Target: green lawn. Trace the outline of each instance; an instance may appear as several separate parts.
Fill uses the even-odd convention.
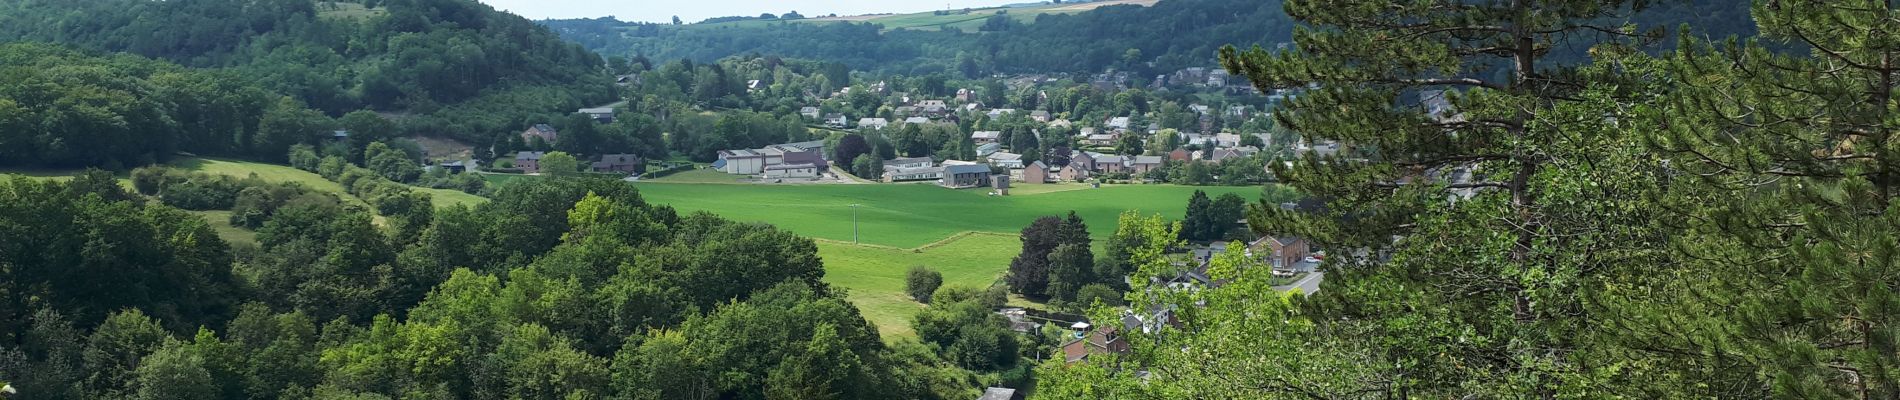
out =
[[[954,234],[969,231],[1015,233],[1040,216],[1065,214],[1072,209],[1085,219],[1096,239],[1104,238],[1114,230],[1118,216],[1127,209],[1179,219],[1193,190],[1207,190],[1212,197],[1231,192],[1250,199],[1258,199],[1259,187],[1194,187],[1167,185],[1128,185],[1001,197],[987,196],[983,190],[950,190],[926,184],[808,185],[727,185],[644,182],[636,185],[650,202],[671,205],[683,211],[708,211],[734,220],[766,222],[801,235],[849,242],[853,237],[853,215],[855,210],[863,243],[908,248],[938,241]],[[863,205],[854,210],[851,204]]]
[[[944,274],[945,286],[987,288],[1001,277],[1020,242],[1014,235],[971,234],[957,237],[940,245],[924,249],[899,249],[876,246],[853,245],[847,242],[818,241],[819,253],[826,265],[826,282],[848,290],[850,299],[887,339],[915,336],[909,324],[911,318],[926,306],[911,300],[904,291],[906,273],[912,266],[923,265]]]

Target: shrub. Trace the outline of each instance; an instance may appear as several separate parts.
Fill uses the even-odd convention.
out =
[[[133,187],[138,193],[150,196],[158,195],[166,188],[172,184],[182,181],[181,172],[167,166],[154,166],[138,168],[131,172]]]
[[[349,165],[347,161],[341,157],[332,155],[322,159],[316,172],[320,175],[329,180],[337,180]]]
[[[915,300],[922,303],[930,303],[932,294],[943,284],[943,278],[941,273],[922,266],[914,266],[908,271],[906,283],[906,292]]]
[[[450,185],[452,189],[459,190],[466,193],[478,195],[486,189],[487,185],[487,181],[475,173],[464,173],[450,177]]]
[[[299,144],[291,147],[288,157],[291,166],[298,169],[311,172],[317,172],[322,160],[318,155],[315,148],[307,144]]]
[[[1085,309],[1092,306],[1098,301],[1107,306],[1118,307],[1124,305],[1123,294],[1108,286],[1103,284],[1096,283],[1082,286],[1076,293],[1074,302],[1074,306],[1079,309]]]

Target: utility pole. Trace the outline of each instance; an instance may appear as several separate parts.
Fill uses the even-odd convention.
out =
[[[860,244],[859,239],[859,214],[858,210],[861,204],[854,204],[856,203],[850,205],[853,211],[853,226],[854,230],[853,235],[854,240],[853,241],[854,244]]]

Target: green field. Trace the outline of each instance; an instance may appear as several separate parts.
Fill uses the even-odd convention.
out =
[[[1215,196],[1231,192],[1253,200],[1260,194],[1257,187],[1191,187],[1168,185],[1124,185],[1093,189],[1080,185],[1022,185],[1013,191],[1021,195],[994,198],[981,190],[950,190],[927,184],[821,185],[749,185],[665,183],[649,181],[636,184],[649,202],[670,205],[684,211],[708,211],[734,220],[766,222],[804,236],[817,238],[829,283],[849,290],[849,298],[887,339],[915,336],[908,323],[923,306],[904,294],[904,275],[911,266],[923,265],[944,273],[945,285],[986,288],[998,281],[1021,246],[1016,233],[1037,217],[1076,211],[1089,225],[1093,237],[1100,242],[1113,233],[1118,216],[1127,209],[1179,219],[1193,190],[1205,190]],[[858,214],[862,245],[852,245],[852,204],[860,204]],[[1014,301],[1017,306],[1040,306],[1026,302]]]
[[[1039,216],[1066,214],[1071,209],[1086,220],[1096,240],[1104,238],[1114,230],[1117,217],[1127,209],[1179,219],[1193,190],[1207,190],[1212,197],[1231,192],[1255,200],[1261,191],[1256,187],[1194,187],[1167,185],[1129,185],[1002,197],[987,196],[983,190],[950,190],[926,184],[876,185],[724,185],[645,182],[636,184],[649,202],[671,205],[683,211],[708,211],[734,220],[767,222],[804,236],[850,242],[853,238],[853,215],[856,211],[862,243],[907,248],[925,245],[965,231],[1016,233]],[[851,204],[862,204],[854,210]]]
[[[253,174],[264,180],[274,182],[296,182],[314,190],[334,193],[352,202],[363,204],[360,200],[348,194],[341,185],[325,179],[319,175],[287,166],[254,162],[205,158],[187,158],[172,162],[172,165],[186,170],[237,177],[247,177]],[[459,204],[471,206],[488,201],[484,198],[456,190],[411,187],[415,190],[432,195],[435,206],[439,208]]]
[[[705,169],[696,169],[672,174],[664,177],[646,180],[643,182],[658,183],[693,183],[716,184],[738,184],[748,176],[727,174],[714,169],[707,168]]]
[[[1014,235],[971,234],[956,237],[939,245],[921,249],[900,249],[876,246],[854,245],[847,242],[818,241],[819,254],[826,264],[826,282],[848,290],[850,300],[859,307],[865,318],[877,326],[887,339],[914,336],[909,320],[925,306],[910,299],[904,292],[906,272],[913,266],[926,266],[943,274],[946,287],[957,286],[987,288],[1001,277],[1020,242]]]

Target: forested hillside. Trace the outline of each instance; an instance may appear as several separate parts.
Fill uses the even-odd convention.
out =
[[[994,73],[1096,73],[1111,68],[1151,76],[1187,68],[1212,66],[1219,44],[1275,46],[1291,42],[1296,23],[1287,16],[1280,0],[1164,0],[1150,7],[1114,5],[1074,14],[1040,14],[1028,22],[1002,14],[990,18],[981,28],[967,32],[956,28],[894,29],[871,23],[795,20],[747,24],[673,25],[627,23],[608,18],[541,21],[566,38],[610,56],[640,55],[663,60],[682,58],[705,61],[752,53],[845,63],[858,70],[890,74],[923,75],[945,71],[976,78]],[[1647,28],[1678,28],[1677,24],[1691,24],[1697,32],[1716,37],[1753,34],[1754,28],[1746,12],[1746,0],[1709,0],[1655,4],[1647,11],[1619,21]],[[1585,41],[1558,43],[1561,58],[1582,62],[1585,48],[1568,45]]]
[[[972,77],[994,72],[1088,72],[1111,68],[1148,70],[1143,63],[1154,61],[1158,71],[1212,65],[1214,51],[1223,43],[1277,43],[1289,40],[1292,26],[1277,0],[1166,0],[1152,7],[1125,5],[1105,7],[1077,14],[1042,14],[1027,24],[999,14],[977,31],[903,29],[881,33],[882,27],[874,24],[833,22],[823,23],[788,22],[743,26],[697,27],[622,23],[611,19],[543,21],[563,36],[603,53],[613,55],[641,54],[654,59],[688,58],[707,62],[732,55],[757,53],[846,63],[858,70],[916,75],[955,70]],[[1139,53],[1130,59],[1130,49]]]
[[[79,2],[59,0],[0,0],[0,36],[8,40],[59,43],[86,49],[127,53],[171,61],[189,67],[218,68],[233,72],[225,78],[252,83],[272,93],[286,94],[332,116],[359,109],[419,115],[404,124],[410,133],[451,135],[494,130],[547,113],[611,101],[614,89],[599,57],[578,46],[564,42],[541,26],[471,0],[371,0],[334,2],[306,0],[104,0]]]
[[[120,169],[166,161],[176,152],[280,160],[291,145],[312,142],[332,128],[327,117],[289,98],[274,93],[237,72],[189,69],[168,63],[129,55],[101,56],[45,44],[0,44],[0,166],[72,167],[93,166]]]

